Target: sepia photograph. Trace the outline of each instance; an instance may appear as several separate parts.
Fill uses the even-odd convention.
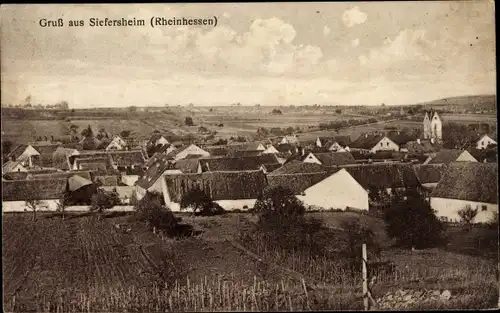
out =
[[[485,310],[500,308],[495,13],[495,3],[489,0],[462,1],[328,2],[97,4],[1,4],[0,13],[2,196],[2,268],[4,312],[163,312]]]

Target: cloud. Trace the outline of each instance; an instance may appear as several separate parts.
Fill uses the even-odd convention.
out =
[[[353,47],[357,47],[359,45],[360,41],[357,37],[356,39],[351,40],[351,46]]]
[[[373,68],[386,68],[395,64],[399,65],[405,62],[413,64],[416,62],[427,62],[431,60],[430,54],[436,46],[436,42],[426,39],[426,31],[423,29],[410,30],[412,29],[404,29],[394,39],[386,38],[382,45],[371,49],[368,54],[359,56],[359,61],[362,66],[367,66]]]
[[[326,37],[330,34],[331,30],[328,26],[325,25],[323,29],[323,33],[324,37]]]
[[[352,9],[344,11],[343,16],[342,14],[342,19],[344,23],[347,27],[352,27],[356,25],[363,24],[367,19],[367,14],[359,10],[359,7],[356,6],[352,8]]]

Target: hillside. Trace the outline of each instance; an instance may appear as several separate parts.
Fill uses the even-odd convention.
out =
[[[460,96],[440,99],[428,102],[421,103],[421,105],[427,106],[438,107],[440,106],[445,107],[460,106],[469,109],[494,110],[496,109],[496,95],[468,95],[466,96]]]

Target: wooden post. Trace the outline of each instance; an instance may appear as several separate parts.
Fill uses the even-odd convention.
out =
[[[367,257],[366,244],[362,244],[362,268],[363,290],[363,294],[364,310],[367,311],[369,310],[368,286],[367,275]]]

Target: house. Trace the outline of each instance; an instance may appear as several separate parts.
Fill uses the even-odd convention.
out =
[[[287,135],[283,137],[279,143],[282,144],[287,144],[298,145],[299,143],[298,139],[296,135]]]
[[[172,144],[167,144],[163,145],[158,145],[148,148],[147,149],[147,155],[150,157],[154,156],[156,154],[168,154],[166,155],[173,153],[173,152],[178,149]]]
[[[228,156],[230,153],[230,149],[229,149],[225,146],[205,146],[202,148],[210,154],[210,156]]]
[[[266,147],[260,142],[247,142],[249,143],[234,144],[228,145],[227,148],[236,152],[245,151],[261,151],[261,152],[266,150]]]
[[[40,154],[34,147],[30,145],[23,144],[19,145],[15,148],[7,155],[7,159],[13,161],[17,161],[25,167],[32,167],[36,164],[36,160],[39,158]]]
[[[40,154],[40,155],[37,159],[36,164],[41,166],[44,167],[50,167],[54,166],[53,163],[53,153],[61,146],[58,144],[46,144],[42,145],[33,145],[33,148],[37,150]]]
[[[375,153],[369,155],[369,159],[373,160],[374,161],[378,160],[389,161],[402,161],[406,159],[408,154],[406,152],[398,151],[392,151],[380,150]]]
[[[437,185],[440,180],[447,169],[447,166],[443,164],[414,164],[413,167],[420,184],[428,190],[433,190]]]
[[[110,151],[108,152],[111,157],[113,164],[115,169],[123,170],[128,169],[140,168],[144,167],[147,160],[147,158],[144,151],[139,149],[134,150],[118,151]]]
[[[79,155],[75,158],[72,170],[104,170],[113,168],[113,161],[110,155],[99,157],[86,157],[86,155]]]
[[[269,144],[264,151],[261,152],[264,154],[277,154],[280,152],[273,146],[275,145]]]
[[[332,172],[301,173],[291,174],[272,174],[268,175],[268,182],[269,186],[280,186],[291,190],[309,209],[339,209],[354,208],[364,210],[369,210],[368,191],[353,178],[346,169],[338,169]]]
[[[497,145],[497,142],[489,136],[486,134],[485,134],[477,141],[476,145],[476,149],[485,149],[489,146],[487,145]]]
[[[478,208],[478,212],[474,222],[487,222],[491,220],[495,212],[498,212],[498,165],[494,163],[466,162],[454,162],[449,165],[448,169],[441,179],[431,195],[430,203],[432,208],[436,211],[436,215],[444,220],[451,221],[461,221],[457,211],[469,205],[474,209]]]
[[[190,155],[197,155],[205,157],[209,157],[210,153],[209,152],[202,149],[196,145],[194,144],[190,144],[190,145],[184,148],[179,149],[175,151],[173,151],[173,156],[174,160],[178,160],[187,158]]]
[[[350,145],[350,150],[355,149],[368,151],[372,153],[376,153],[378,151],[382,150],[386,150],[399,151],[400,146],[392,140],[383,134],[363,134],[355,141]]]
[[[346,166],[345,168],[360,184],[366,191],[381,190],[387,191],[385,193],[392,194],[396,188],[396,190],[404,191],[408,188],[417,188],[421,186],[419,181],[411,164],[391,163],[379,163],[377,164],[366,164],[350,166]]]
[[[423,164],[448,164],[452,162],[478,162],[467,150],[449,149],[442,149],[433,156],[429,156]]]
[[[265,154],[257,156],[237,157],[228,157],[208,158],[204,158],[199,160],[199,164],[198,173],[206,172],[225,171],[252,171],[259,170],[263,164],[279,164],[277,157],[273,154]]]
[[[154,159],[154,161],[146,170],[143,176],[140,177],[135,184],[137,197],[140,201],[147,191],[155,191],[162,192],[162,180],[160,179],[163,175],[172,174],[182,174],[183,172],[179,169],[173,166],[174,161],[170,159],[167,155],[157,155],[150,159]],[[198,165],[196,159],[196,171]],[[179,160],[182,163],[187,161]]]
[[[280,163],[271,163],[269,164],[262,164],[260,168],[260,170],[264,172],[265,174],[270,173],[280,168],[281,168],[282,164]]]
[[[303,162],[296,160],[292,160],[287,162],[273,172],[273,175],[287,175],[291,174],[312,173],[322,173],[327,171],[327,168],[322,165],[312,162]]]
[[[27,172],[28,170],[18,161],[12,161],[8,160],[2,167],[2,174],[14,172]]]
[[[42,211],[57,211],[59,200],[62,199],[67,189],[67,178],[61,178],[59,179],[48,179],[26,180],[2,181],[2,187],[3,191],[2,196],[2,208],[3,212],[15,212],[32,211],[26,204],[26,200],[36,200],[40,201],[37,206],[37,210]]]
[[[195,174],[168,175],[163,177],[163,193],[166,205],[173,211],[180,211],[180,204],[183,196],[193,188],[198,187],[211,197],[212,200],[226,210],[243,209],[249,209],[254,207],[256,201],[262,190],[267,184],[266,175],[261,171],[242,171],[238,172],[210,172]]]
[[[303,162],[310,163],[314,163],[325,166],[329,167],[356,163],[351,153],[347,152],[328,152],[326,153],[309,153],[303,160]]]
[[[146,144],[147,147],[162,146],[169,145],[170,143],[164,136],[158,133],[154,133],[151,137]]]
[[[317,137],[315,144],[317,147],[321,148],[325,148],[329,151],[338,151],[342,150],[350,144],[351,142],[350,136],[337,136],[333,137]]]
[[[121,180],[121,175],[119,171],[114,169],[108,169],[104,170],[98,169],[100,170],[93,170],[91,171],[92,181],[99,186],[117,186]]]
[[[388,138],[402,149],[408,142],[412,142],[418,139],[414,136],[406,133],[407,132],[402,132],[398,130],[393,130],[395,131],[388,131],[386,136]]]
[[[123,150],[127,148],[128,146],[128,144],[125,139],[124,139],[119,135],[115,135],[109,143],[105,148],[105,150]]]
[[[417,138],[416,140],[407,142],[402,148],[404,147],[410,155],[427,155],[438,152],[442,147],[441,143],[433,142],[430,140],[422,140]]]
[[[490,146],[490,147],[483,149],[476,149],[475,147],[471,147],[466,150],[479,162],[490,163],[497,163],[498,159],[498,150],[495,145],[494,147]]]
[[[72,167],[70,163],[70,157],[73,156],[78,155],[80,154],[78,150],[71,148],[59,147],[53,152],[52,157],[52,166],[59,169],[64,170],[68,170]]]

